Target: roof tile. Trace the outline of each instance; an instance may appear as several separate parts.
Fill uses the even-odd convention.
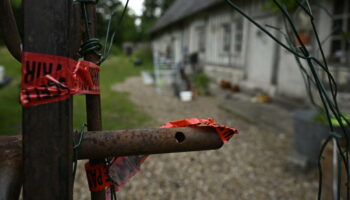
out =
[[[176,0],[164,14],[164,15],[159,18],[156,24],[152,29],[151,32],[156,32],[170,25],[186,18],[207,8],[216,4],[224,2],[224,0]]]

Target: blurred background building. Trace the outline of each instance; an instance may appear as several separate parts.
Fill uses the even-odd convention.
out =
[[[235,12],[226,5],[224,0],[176,0],[171,6],[159,19],[151,31],[153,52],[156,62],[161,62],[163,56],[173,63],[173,68],[181,63],[190,71],[194,64],[217,82],[224,80],[234,84],[239,84],[241,88],[262,90],[270,95],[279,95],[296,98],[305,98],[305,88],[300,71],[296,64],[294,56],[284,50],[253,24],[244,19],[240,14]],[[329,62],[331,71],[335,78],[341,91],[346,91],[346,87],[349,88],[350,79],[349,68],[350,55],[349,44],[350,16],[350,2],[343,0],[332,1],[328,0],[314,1],[315,22],[321,39],[324,43],[324,51]],[[255,20],[262,25],[270,25],[283,30],[283,20],[281,16],[274,12],[273,8],[269,8],[266,1],[250,0],[248,1],[238,1],[241,8]],[[294,19],[298,22],[298,31],[304,43],[317,52],[315,39],[312,32],[311,25],[304,13],[300,12]],[[271,28],[269,30],[278,38],[285,42],[282,34]]]

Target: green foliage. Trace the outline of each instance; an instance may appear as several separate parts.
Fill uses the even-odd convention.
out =
[[[97,5],[97,37],[103,40],[106,36],[109,19],[111,14],[115,11],[116,13],[113,18],[111,22],[111,30],[117,30],[114,44],[121,46],[122,43],[126,41],[136,42],[143,41],[147,41],[150,39],[149,34],[150,30],[154,25],[159,16],[156,15],[159,10],[161,11],[160,15],[172,4],[174,0],[145,0],[144,5],[144,11],[142,16],[136,16],[134,12],[130,9],[128,9],[120,25],[118,25],[119,20],[122,14],[124,6],[119,0],[99,0],[99,2]],[[20,32],[22,33],[23,22],[21,6],[22,0],[12,0],[11,2]],[[139,27],[134,22],[140,17],[141,23]],[[0,45],[2,43],[0,37]]]
[[[134,56],[143,60],[143,61],[146,65],[151,66],[153,65],[152,52],[150,48],[144,48],[139,50],[134,53]]]
[[[161,16],[171,5],[174,1],[175,0],[145,0],[143,6],[144,4],[144,9],[143,13],[141,17],[140,36],[140,37],[142,41],[146,41],[150,39],[149,33],[151,29],[155,24],[159,16]]]
[[[328,122],[326,114],[325,115],[324,111],[318,111],[312,120],[313,121],[315,122],[324,124],[328,124]],[[331,117],[331,122],[334,127],[340,127],[340,125],[338,121],[335,117]],[[346,124],[346,120],[350,120],[350,115],[346,114],[342,114],[342,123],[345,124]]]
[[[161,14],[172,4],[174,0],[145,0],[143,4],[144,10],[142,16],[138,16],[137,16],[129,9],[124,17],[122,22],[118,28],[118,22],[124,8],[124,6],[117,0],[100,0],[98,6],[97,22],[98,38],[104,38],[106,34],[107,30],[109,15],[114,11],[116,11],[116,14],[112,20],[112,29],[117,29],[116,40],[115,44],[120,45],[125,41],[137,42],[142,41],[147,41],[150,39],[149,32],[156,22],[159,16],[156,14]],[[140,17],[141,23],[139,27],[136,26],[135,21]],[[156,12],[160,11],[160,13]]]
[[[326,124],[328,123],[327,118],[324,112],[320,111],[318,112],[317,112],[313,119],[312,120],[312,121],[320,123]]]
[[[295,0],[277,0],[278,4],[279,3],[286,8],[287,8],[288,11],[292,11],[296,9],[298,6]],[[267,0],[265,4],[264,9],[267,10],[277,13],[281,11],[279,9],[276,5],[273,0]]]
[[[13,7],[17,7],[16,8],[21,6],[22,0],[11,0],[11,3]]]
[[[163,0],[163,2],[161,6],[162,13],[163,13],[173,4],[174,0]]]
[[[202,72],[203,73],[200,73],[194,76],[193,80],[194,82],[194,87],[199,90],[200,94],[204,94],[205,95],[209,94],[209,85],[211,80],[206,74]]]
[[[157,0],[145,0],[143,5],[144,7],[144,9],[141,17],[140,34],[140,38],[142,41],[146,41],[150,39],[149,32],[156,22],[158,17],[156,15],[156,11],[159,6]]]
[[[134,42],[138,41],[139,33],[135,21],[138,17],[128,8],[120,24],[119,25],[120,18],[124,9],[124,5],[117,0],[100,0],[98,4],[97,13],[97,34],[100,39],[105,38],[107,31],[110,16],[114,11],[115,13],[112,19],[111,24],[111,30],[116,30],[115,44],[120,45],[125,41],[129,41]]]
[[[0,135],[16,134],[20,134],[21,124],[21,108],[19,104],[20,80],[20,63],[10,56],[9,52],[5,48],[0,48],[0,65],[4,66],[6,75],[8,75],[13,78],[12,82],[8,85],[0,89]]]

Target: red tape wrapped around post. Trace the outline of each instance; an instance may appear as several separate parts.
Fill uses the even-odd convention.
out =
[[[99,66],[91,62],[85,61],[77,61],[70,58],[58,56],[34,53],[24,52],[22,60],[22,78],[20,100],[21,104],[25,107],[33,106],[48,103],[64,100],[75,94],[99,94]]]

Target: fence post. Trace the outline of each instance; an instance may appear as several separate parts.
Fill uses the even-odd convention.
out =
[[[102,129],[101,105],[101,100],[100,95],[94,95],[86,94],[86,103],[87,123],[87,127],[89,131],[101,131]],[[85,3],[87,14],[88,26],[86,31],[85,29],[84,42],[92,38],[96,37],[96,5],[97,1],[93,1],[91,2]],[[98,64],[100,59],[98,55],[93,51],[85,53],[84,58],[86,60]],[[102,200],[106,199],[105,196],[105,190],[97,192],[91,192],[91,200]],[[99,159],[97,160],[90,160],[90,162],[93,166],[95,164],[104,163],[104,159]]]
[[[27,108],[23,108],[22,124],[23,138],[23,162],[24,169],[23,186],[23,196],[25,200],[32,200],[45,199],[56,200],[61,199],[72,200],[72,192],[72,98],[68,100],[36,106]],[[68,0],[23,0],[24,20],[24,27],[23,50],[26,52],[31,52],[71,57],[71,32],[70,23],[72,15],[71,11],[72,1]]]

